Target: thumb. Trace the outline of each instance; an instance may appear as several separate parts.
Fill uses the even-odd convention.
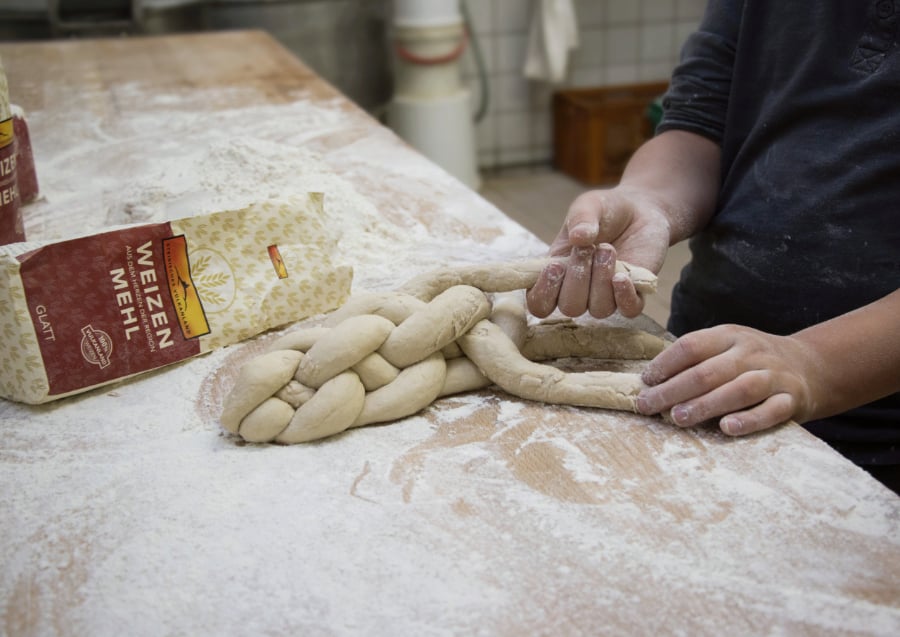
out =
[[[600,230],[600,213],[604,206],[603,198],[598,191],[590,191],[579,196],[573,201],[568,211],[565,222],[569,243],[575,247],[589,247],[597,243]]]
[[[600,243],[600,219],[605,215],[608,205],[607,192],[600,190],[590,190],[575,198],[566,215],[566,230],[571,244],[576,247],[585,248]]]

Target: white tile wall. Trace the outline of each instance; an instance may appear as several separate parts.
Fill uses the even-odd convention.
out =
[[[607,3],[603,1],[594,1],[592,2],[579,2],[576,8],[577,15],[581,28],[601,27],[607,25]]]
[[[640,16],[643,21],[672,21],[675,17],[677,0],[640,0]]]
[[[523,32],[510,34],[501,34],[496,36],[495,47],[496,45],[496,71],[503,73],[518,73],[522,66],[522,62],[525,58],[527,43],[527,35]]]
[[[558,87],[527,81],[522,73],[532,12],[538,0],[465,0],[475,33],[483,52],[489,88],[489,109],[476,129],[479,163],[485,169],[515,164],[546,163],[552,159],[552,120],[551,103],[553,90],[568,87],[590,87],[666,80],[677,62],[682,43],[697,26],[705,8],[706,0],[574,0],[579,27],[580,46],[570,56],[567,79]],[[462,60],[463,79],[473,93],[473,103],[477,105],[480,95],[477,67],[471,45]]]
[[[637,24],[624,24],[613,29],[606,30],[601,36],[606,43],[606,62],[611,65],[636,64],[639,60],[640,46],[639,30]]]
[[[608,4],[608,10],[607,17],[609,25],[630,24],[637,22],[640,14],[641,3],[640,0],[607,0]]]
[[[643,62],[651,62],[661,60],[670,60],[673,47],[674,30],[670,22],[640,24],[639,31],[640,54],[639,59]]]

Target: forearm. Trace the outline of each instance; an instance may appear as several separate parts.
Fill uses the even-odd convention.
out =
[[[884,298],[847,314],[803,330],[792,336],[810,351],[811,368],[808,373],[812,398],[808,414],[802,414],[804,421],[833,415],[900,391],[900,288]]]
[[[709,139],[690,132],[679,130],[668,130],[650,140],[638,149],[627,165],[620,183],[621,187],[639,191],[652,198],[654,203],[669,222],[670,246],[689,237],[705,225],[714,212],[720,181],[720,164],[721,154],[719,146]]]

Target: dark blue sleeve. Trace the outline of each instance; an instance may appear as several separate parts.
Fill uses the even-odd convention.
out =
[[[664,112],[656,132],[673,129],[691,131],[721,143],[728,110],[736,47],[744,0],[710,0],[698,30],[689,37],[682,48],[680,64],[674,69],[669,88],[663,100]]]

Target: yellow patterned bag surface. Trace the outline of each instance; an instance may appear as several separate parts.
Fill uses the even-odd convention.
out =
[[[337,238],[328,230],[320,193],[263,202],[241,209],[153,224],[128,227],[89,236],[45,244],[23,242],[0,247],[0,396],[21,402],[42,403],[157,368],[245,339],[268,329],[334,309],[344,302],[350,291],[352,268],[334,262]]]

